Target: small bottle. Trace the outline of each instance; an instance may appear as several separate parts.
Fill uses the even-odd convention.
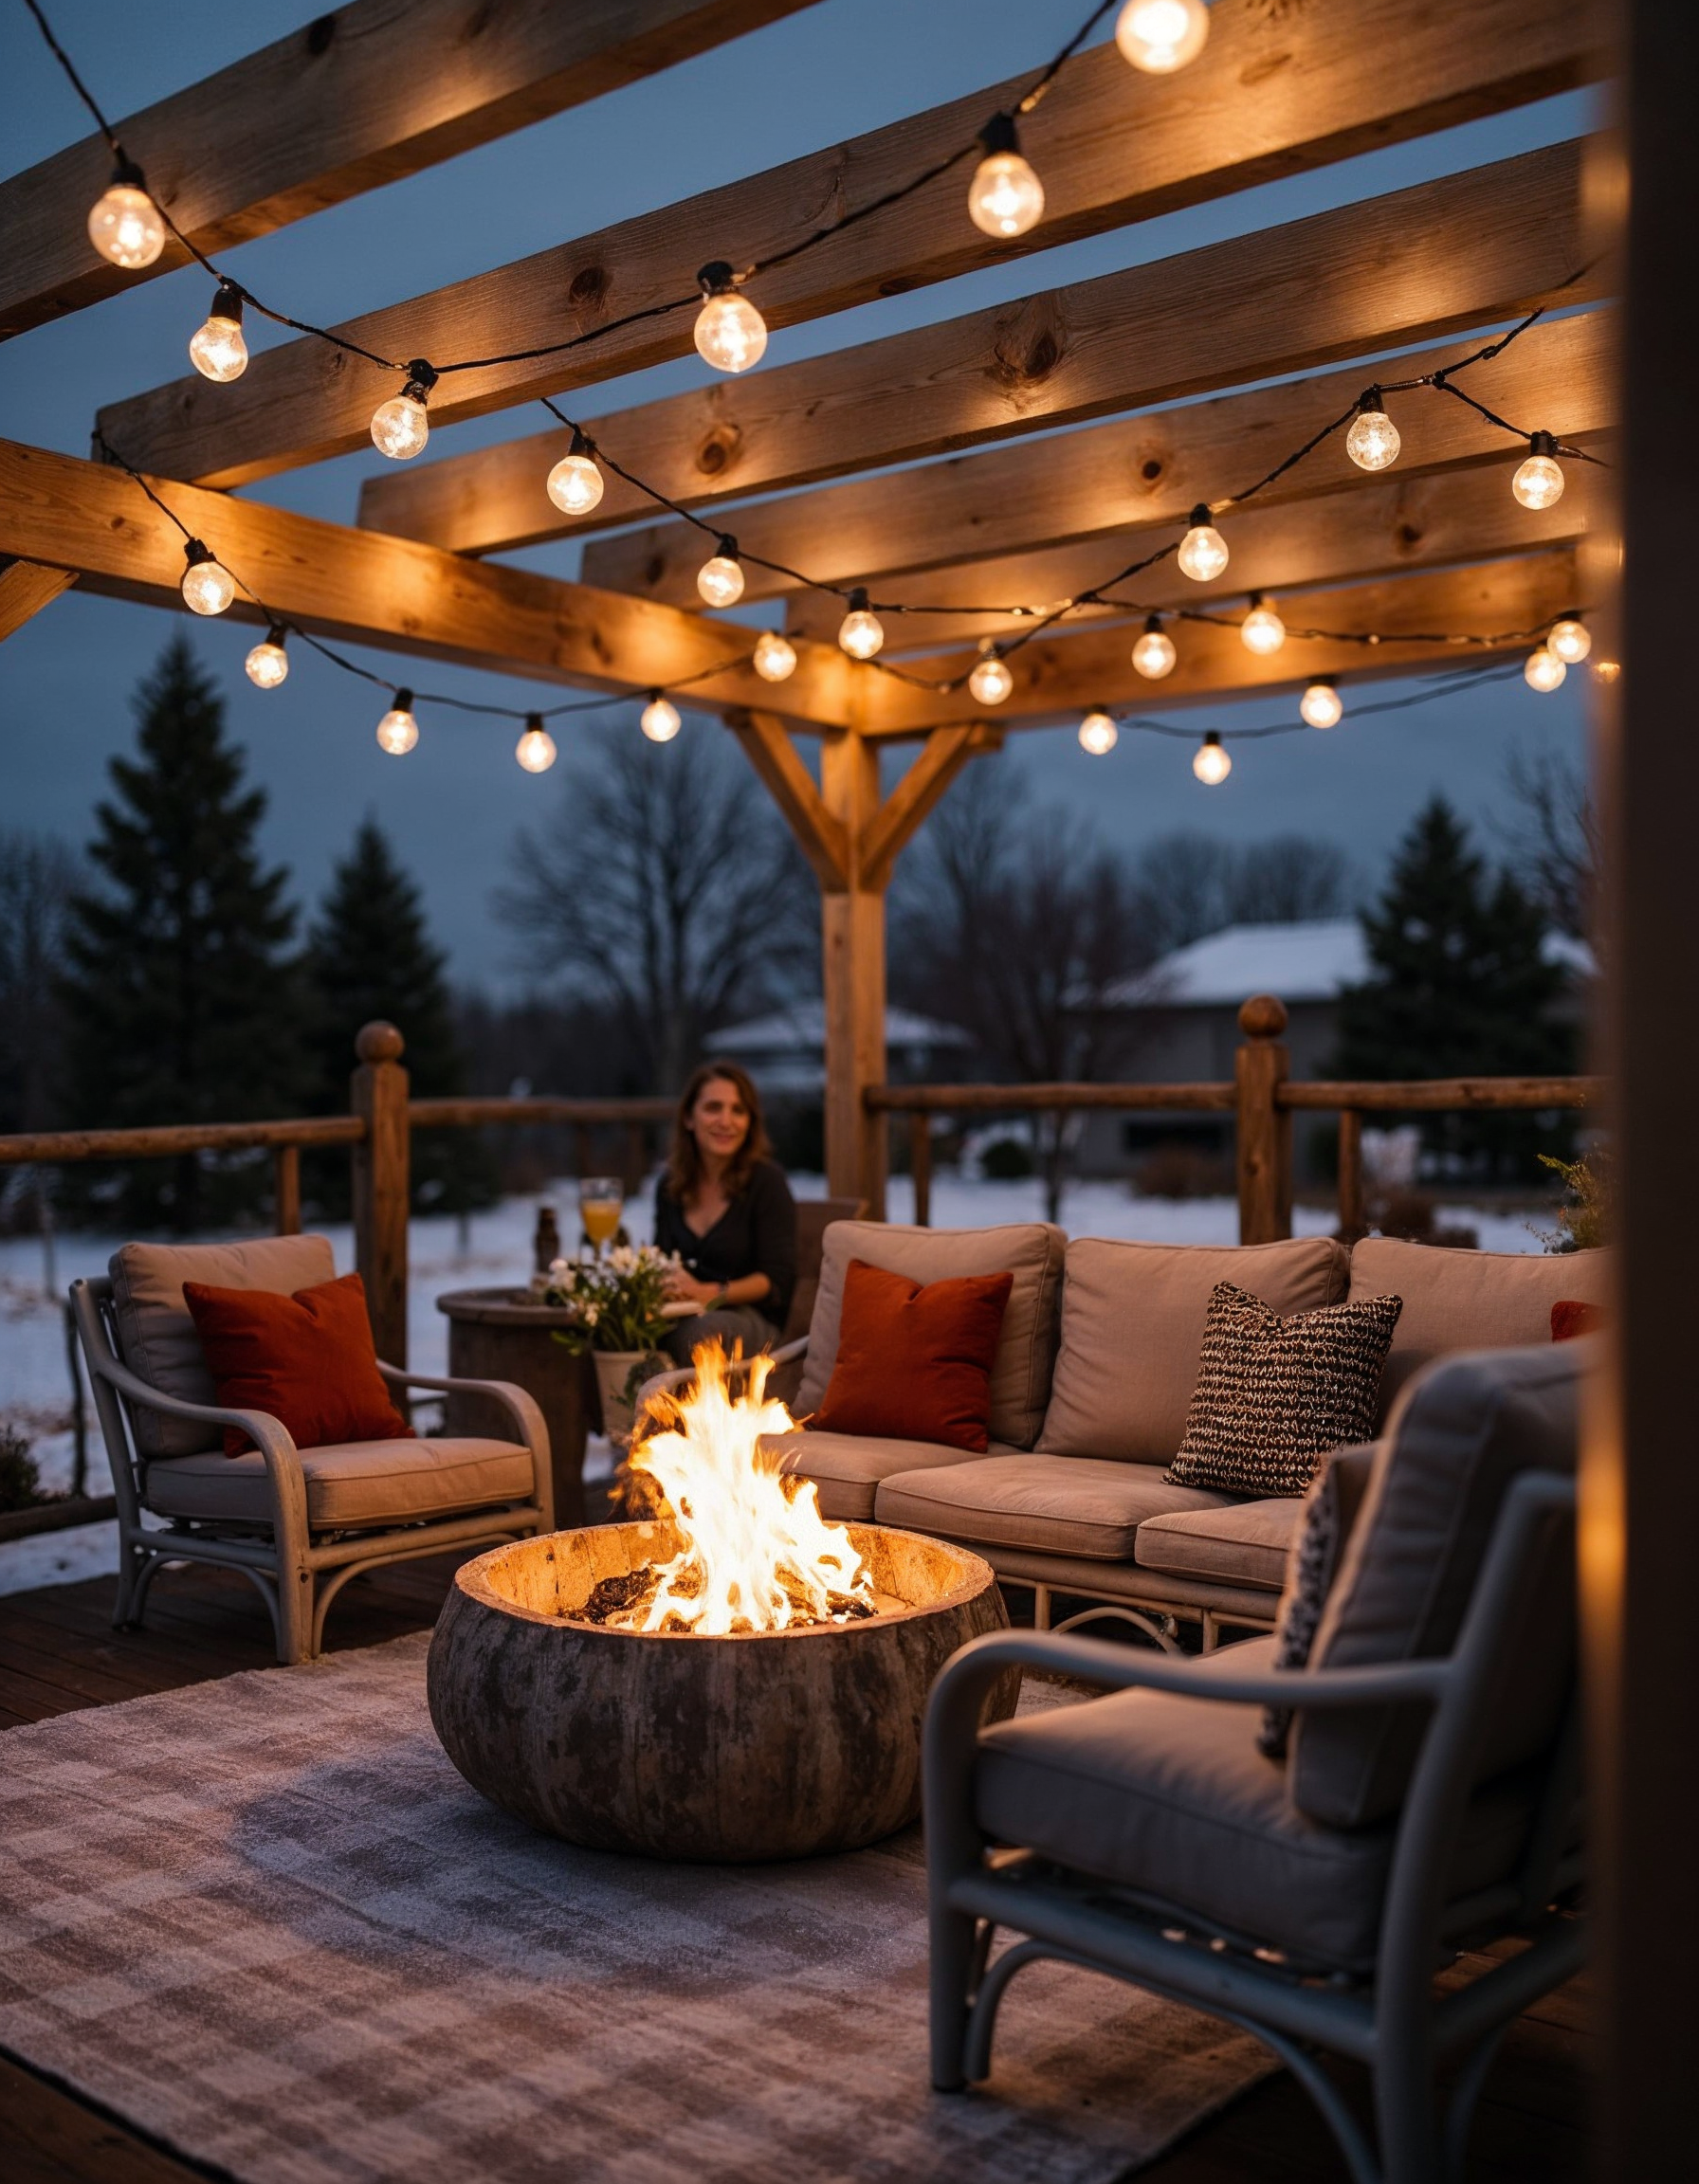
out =
[[[534,1263],[536,1272],[546,1275],[554,1262],[561,1256],[559,1232],[555,1209],[549,1205],[541,1205],[539,1210],[534,1239]]]

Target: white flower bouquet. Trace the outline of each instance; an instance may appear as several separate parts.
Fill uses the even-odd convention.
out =
[[[654,1352],[672,1322],[665,1308],[667,1277],[681,1265],[677,1257],[647,1245],[615,1247],[600,1259],[557,1259],[532,1284],[539,1301],[573,1311],[575,1323],[557,1332],[557,1338],[576,1355],[588,1351],[627,1354]]]

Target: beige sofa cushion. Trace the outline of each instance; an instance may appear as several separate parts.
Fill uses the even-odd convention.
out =
[[[1154,1516],[1139,1527],[1134,1556],[1141,1565],[1174,1574],[1278,1592],[1284,1587],[1289,1544],[1307,1505],[1303,1499],[1284,1498],[1234,1504],[1221,1508]]]
[[[1165,1465],[1180,1446],[1197,1376],[1208,1303],[1216,1283],[1231,1282],[1285,1316],[1339,1301],[1345,1292],[1348,1255],[1332,1238],[1299,1239],[1254,1247],[1173,1246],[1081,1238],[1068,1245],[1060,1340],[1050,1400],[1039,1439],[1045,1452]]]
[[[336,1278],[332,1245],[323,1236],[301,1235],[228,1244],[185,1246],[128,1243],[109,1261],[120,1357],[130,1370],[161,1392],[191,1403],[211,1405],[217,1397],[182,1290],[186,1280],[229,1288],[253,1289],[286,1295]],[[131,1412],[137,1451],[144,1459],[181,1456],[222,1446],[222,1428],[173,1418],[137,1405]]]
[[[789,1435],[763,1437],[763,1448],[779,1450],[785,1473],[800,1475],[816,1483],[821,1514],[831,1521],[867,1523],[874,1521],[876,1489],[882,1481],[892,1474],[978,1460],[972,1452],[932,1443],[809,1430]]]
[[[878,1487],[874,1508],[878,1521],[968,1541],[1103,1561],[1130,1561],[1139,1526],[1148,1519],[1164,1513],[1223,1506],[1222,1495],[1168,1484],[1159,1467],[1019,1453],[997,1457],[974,1457],[951,1465],[888,1476]]]
[[[805,1415],[820,1408],[835,1362],[847,1266],[852,1257],[923,1283],[943,1279],[1011,1271],[1014,1280],[990,1383],[990,1440],[1019,1448],[1031,1448],[1044,1416],[1055,1352],[1057,1301],[1066,1239],[1059,1228],[1033,1223],[968,1230],[943,1230],[869,1222],[837,1222],[828,1228],[802,1384],[795,1407]]]
[[[457,1511],[529,1502],[535,1490],[534,1463],[528,1447],[492,1440],[449,1438],[331,1445],[299,1451],[306,1486],[309,1523],[313,1530],[356,1528],[434,1518]],[[146,1473],[145,1504],[158,1514],[186,1519],[269,1522],[272,1505],[264,1458],[254,1449],[233,1459],[208,1451],[149,1464]]]
[[[1367,1238],[1356,1245],[1351,1257],[1350,1298],[1396,1294],[1404,1301],[1381,1380],[1379,1420],[1383,1423],[1397,1396],[1420,1367],[1437,1356],[1464,1351],[1537,1346],[1551,1341],[1550,1309],[1558,1300],[1576,1299],[1601,1304],[1608,1302],[1612,1255],[1602,1249],[1563,1255],[1487,1253],[1452,1249],[1389,1238]]]

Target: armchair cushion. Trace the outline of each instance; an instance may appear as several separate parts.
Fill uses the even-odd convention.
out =
[[[1226,1496],[1170,1484],[1157,1466],[1023,1453],[981,1458],[887,1477],[879,1487],[875,1502],[877,1520],[970,1542],[1106,1561],[1130,1561],[1139,1527],[1148,1519],[1167,1512],[1221,1508]]]
[[[299,1447],[409,1438],[411,1429],[392,1402],[378,1370],[362,1280],[356,1272],[282,1296],[260,1290],[221,1288],[188,1280],[182,1288],[223,1408],[264,1411],[279,1419]],[[240,1428],[225,1427],[226,1455],[236,1456],[252,1443]]]
[[[230,1244],[187,1246],[137,1243],[125,1244],[108,1263],[121,1362],[159,1392],[197,1405],[212,1406],[216,1390],[182,1290],[186,1279],[227,1288],[268,1290],[286,1296],[301,1288],[334,1279],[336,1271],[331,1244],[322,1236],[303,1235]],[[222,1428],[167,1416],[137,1404],[129,1410],[137,1452],[144,1460],[188,1454],[219,1447]]]
[[[465,1510],[531,1502],[535,1493],[534,1454],[523,1446],[484,1439],[406,1439],[302,1447],[299,1453],[306,1488],[309,1525],[314,1531],[354,1529],[432,1519]],[[254,1449],[232,1458],[214,1451],[153,1462],[146,1468],[143,1502],[155,1514],[178,1519],[264,1524],[270,1522],[274,1505],[264,1458]]]
[[[875,1497],[880,1483],[889,1475],[970,1462],[969,1453],[935,1443],[876,1436],[842,1434],[812,1429],[805,1432],[763,1438],[763,1448],[780,1454],[782,1470],[815,1482],[822,1515],[831,1521],[869,1523],[875,1520]]]

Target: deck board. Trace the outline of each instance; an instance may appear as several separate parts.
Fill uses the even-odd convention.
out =
[[[146,1629],[115,1632],[110,1623],[115,1577],[0,1597],[0,1728],[275,1664],[269,1621],[257,1592],[244,1576],[204,1568],[164,1572],[150,1595]],[[1470,2184],[1582,2184],[1586,2175],[1587,2063],[1593,2048],[1585,1978],[1544,1999],[1511,2027],[1489,2080],[1471,2141]],[[186,2184],[206,2175],[32,2071],[0,2056],[0,2175],[10,2184]],[[1344,2166],[1306,2096],[1284,2072],[1253,2088],[1139,2175],[1145,2184],[1346,2184]],[[330,1611],[325,1641],[332,1651],[376,1644],[432,1624],[458,1556],[373,1573],[351,1583]],[[1361,2109],[1367,2110],[1367,2080],[1360,2069],[1342,2066],[1338,2076]]]

